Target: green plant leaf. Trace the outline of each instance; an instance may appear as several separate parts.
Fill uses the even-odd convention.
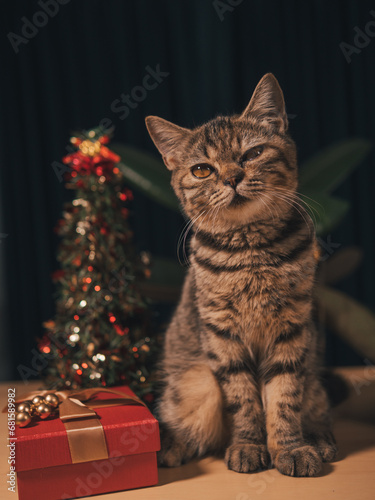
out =
[[[359,266],[363,258],[363,251],[358,247],[354,246],[350,246],[345,248],[339,249],[325,261],[321,262],[319,272],[320,280],[327,284],[335,284],[353,273]]]
[[[347,295],[337,290],[327,287],[322,286],[317,289],[316,297],[319,310],[327,325],[331,329],[346,342],[350,345],[361,355],[375,363],[375,315],[368,309]]]
[[[302,196],[302,198],[308,206],[308,211],[310,212],[311,216],[314,221],[317,234],[321,236],[327,234],[335,228],[339,224],[350,208],[349,202],[336,197],[331,196],[327,194],[317,193],[310,193],[308,197]]]
[[[321,193],[330,193],[361,163],[372,147],[371,143],[363,139],[352,139],[335,144],[323,150],[304,163],[301,167],[299,178],[299,184],[301,192],[312,191],[317,191]]]
[[[119,168],[131,186],[139,190],[152,199],[164,206],[177,212],[180,212],[180,206],[177,198],[170,184],[170,174],[162,162],[157,160],[152,156],[134,148],[117,143],[111,145],[111,149],[121,157]]]

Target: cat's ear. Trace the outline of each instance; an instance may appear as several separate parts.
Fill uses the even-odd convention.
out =
[[[169,170],[173,170],[176,164],[176,161],[179,155],[179,151],[181,150],[191,134],[190,130],[178,126],[164,119],[154,116],[148,116],[146,119],[146,125],[149,133],[155,145],[161,154],[165,164]]]
[[[288,122],[283,94],[283,93],[277,80],[273,74],[267,72],[259,82],[248,105],[242,114],[240,118],[254,117],[258,120],[262,121],[263,120],[276,127],[281,132],[286,131],[288,127]]]

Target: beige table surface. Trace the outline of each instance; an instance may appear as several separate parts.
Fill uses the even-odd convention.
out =
[[[255,499],[280,500],[286,499],[311,500],[327,500],[331,499],[344,500],[375,500],[375,366],[369,365],[365,367],[336,369],[349,380],[350,397],[335,410],[335,433],[340,451],[338,460],[332,464],[325,464],[321,476],[314,478],[292,478],[281,475],[273,469],[253,474],[240,474],[227,470],[222,460],[211,457],[195,461],[181,467],[170,469],[159,469],[159,485],[152,487],[91,497],[96,500],[201,500],[251,500]],[[8,451],[6,445],[7,431],[5,414],[1,414],[1,427],[0,436],[1,440],[0,457],[1,477],[0,500],[17,499],[18,495],[7,491],[6,477],[9,467],[7,463]],[[6,403],[7,388],[15,386],[19,395],[26,390],[33,390],[41,385],[33,382],[25,387],[23,383],[0,383],[1,393],[0,405],[2,409]]]

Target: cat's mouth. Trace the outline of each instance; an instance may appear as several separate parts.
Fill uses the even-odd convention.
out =
[[[230,206],[236,207],[240,206],[244,204],[249,200],[243,196],[237,193],[236,193],[229,205]]]

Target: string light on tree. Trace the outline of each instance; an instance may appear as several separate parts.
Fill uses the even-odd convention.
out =
[[[132,243],[132,232],[129,226],[129,204],[133,198],[133,193],[124,185],[118,156],[107,147],[110,138],[99,129],[77,134],[70,141],[77,149],[62,160],[71,168],[66,175],[66,187],[76,192],[73,201],[65,206],[62,219],[58,222],[56,231],[62,238],[58,255],[61,269],[54,273],[54,280],[57,284],[58,294],[56,317],[44,323],[46,334],[39,342],[39,348],[42,354],[49,348],[48,366],[44,374],[48,385],[57,389],[129,384],[136,393],[150,401],[152,384],[149,376],[155,345],[147,335],[148,315],[147,305],[137,287],[137,282],[150,276],[148,253],[136,255]],[[48,413],[47,408],[44,413],[40,407],[41,416]],[[124,280],[122,276],[133,277]]]

